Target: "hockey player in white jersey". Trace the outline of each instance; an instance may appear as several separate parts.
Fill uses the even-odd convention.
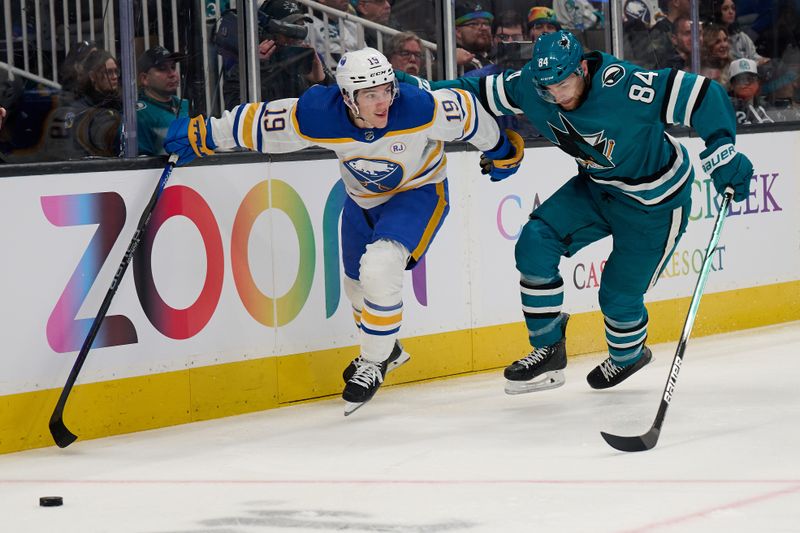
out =
[[[334,150],[339,160],[341,176],[348,195],[342,212],[341,235],[345,291],[352,304],[361,339],[361,354],[343,371],[346,416],[372,398],[388,372],[409,359],[397,339],[403,317],[402,288],[404,270],[413,268],[428,249],[449,210],[444,141],[465,140],[484,152],[481,166],[494,182],[515,173],[523,157],[524,143],[514,131],[500,132],[495,121],[470,93],[455,88],[429,92],[396,82],[394,72],[385,55],[369,47],[342,55],[336,73],[337,87],[314,86],[299,98],[241,105],[217,118],[177,119],[170,128],[164,145],[168,153],[178,153],[180,165],[222,149],[241,147],[266,153],[290,152],[314,145]]]

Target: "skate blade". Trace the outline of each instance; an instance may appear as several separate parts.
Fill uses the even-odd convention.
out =
[[[367,402],[345,402],[344,416],[346,417],[350,415],[357,410],[363,406]]]
[[[410,354],[404,351],[403,350],[396,360],[389,364],[387,370],[387,374],[392,371],[401,366],[410,360]]]
[[[562,370],[556,370],[548,372],[529,381],[506,381],[505,390],[506,394],[514,395],[547,390],[557,388],[565,384],[565,377]]]

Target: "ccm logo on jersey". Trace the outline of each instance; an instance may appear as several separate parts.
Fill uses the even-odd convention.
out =
[[[616,85],[625,75],[625,70],[623,66],[617,64],[612,64],[605,68],[602,74],[602,87],[610,87]]]

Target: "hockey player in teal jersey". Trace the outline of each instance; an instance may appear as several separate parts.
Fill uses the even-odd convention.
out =
[[[352,304],[361,339],[361,354],[343,371],[345,414],[351,413],[373,397],[388,372],[409,359],[397,340],[403,317],[402,291],[404,271],[416,265],[425,255],[449,211],[445,141],[466,140],[485,153],[481,164],[495,182],[516,172],[524,152],[524,142],[515,132],[500,132],[496,123],[471,93],[456,89],[427,92],[408,85],[397,86],[393,69],[384,55],[370,47],[342,55],[336,72],[337,86],[311,88],[300,97],[239,105],[219,118],[178,119],[171,125],[164,146],[171,153],[179,154],[178,165],[212,153],[216,149],[246,148],[267,153],[289,152],[316,145],[336,152],[341,177],[347,194],[341,220],[341,241],[345,291]]]
[[[725,90],[717,83],[696,74],[668,69],[649,71],[601,52],[585,53],[573,34],[562,31],[540,36],[535,45],[532,60],[521,69],[482,78],[468,78],[432,83],[433,88],[447,86],[464,88],[478,95],[485,107],[498,115],[524,113],[544,136],[578,161],[578,173],[530,214],[515,248],[523,310],[533,351],[505,369],[506,392],[513,394],[558,387],[565,381],[562,371],[566,366],[565,333],[568,316],[562,312],[564,283],[558,269],[561,256],[572,256],[583,247],[610,235],[614,246],[602,272],[599,301],[604,318],[609,357],[587,375],[590,387],[601,390],[618,384],[650,362],[652,355],[646,345],[648,317],[643,294],[655,284],[687,226],[694,172],[686,149],[664,129],[673,123],[692,127],[707,144],[701,155],[703,170],[710,175],[718,193],[732,187],[735,202],[747,198],[753,169],[747,157],[735,150],[735,117]]]

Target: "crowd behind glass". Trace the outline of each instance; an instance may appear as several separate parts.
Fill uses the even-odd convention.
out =
[[[691,0],[623,0],[622,54],[625,59],[650,69],[672,68],[692,71],[692,51],[699,49],[699,73],[716,80],[728,90],[739,125],[800,121],[800,0],[697,0],[700,24],[693,41]],[[397,70],[420,76],[437,71],[426,69],[423,42],[436,40],[434,0],[317,0],[321,4],[337,11],[326,14],[288,0],[264,0],[258,7],[258,51],[261,99],[266,100],[299,96],[313,84],[333,84],[337,59],[344,52],[359,48],[359,36],[367,45],[380,48]],[[77,41],[56,51],[58,89],[0,65],[0,163],[25,163],[122,156],[125,142],[119,61],[110,50],[104,50],[97,39]],[[454,26],[458,75],[481,76],[523,66],[525,59],[515,42],[535,41],[541,34],[562,29],[573,32],[588,49],[611,51],[606,30],[608,3],[585,0],[455,0]],[[141,36],[136,36],[136,134],[138,155],[161,155],[163,138],[172,119],[198,112],[182,95],[181,65],[190,58],[190,46],[183,43],[177,51],[158,45],[145,49]],[[213,6],[220,9],[208,38],[219,65],[219,76],[211,76],[208,90],[213,96],[212,114],[240,104],[243,83],[240,79],[236,12],[224,2],[215,1]],[[538,133],[523,119],[501,117],[526,137]],[[23,53],[19,45],[23,22],[17,17],[12,28],[13,58]],[[381,35],[373,24],[402,31]],[[347,13],[360,18],[330,16],[330,13]],[[359,18],[374,23],[360,26]]]

